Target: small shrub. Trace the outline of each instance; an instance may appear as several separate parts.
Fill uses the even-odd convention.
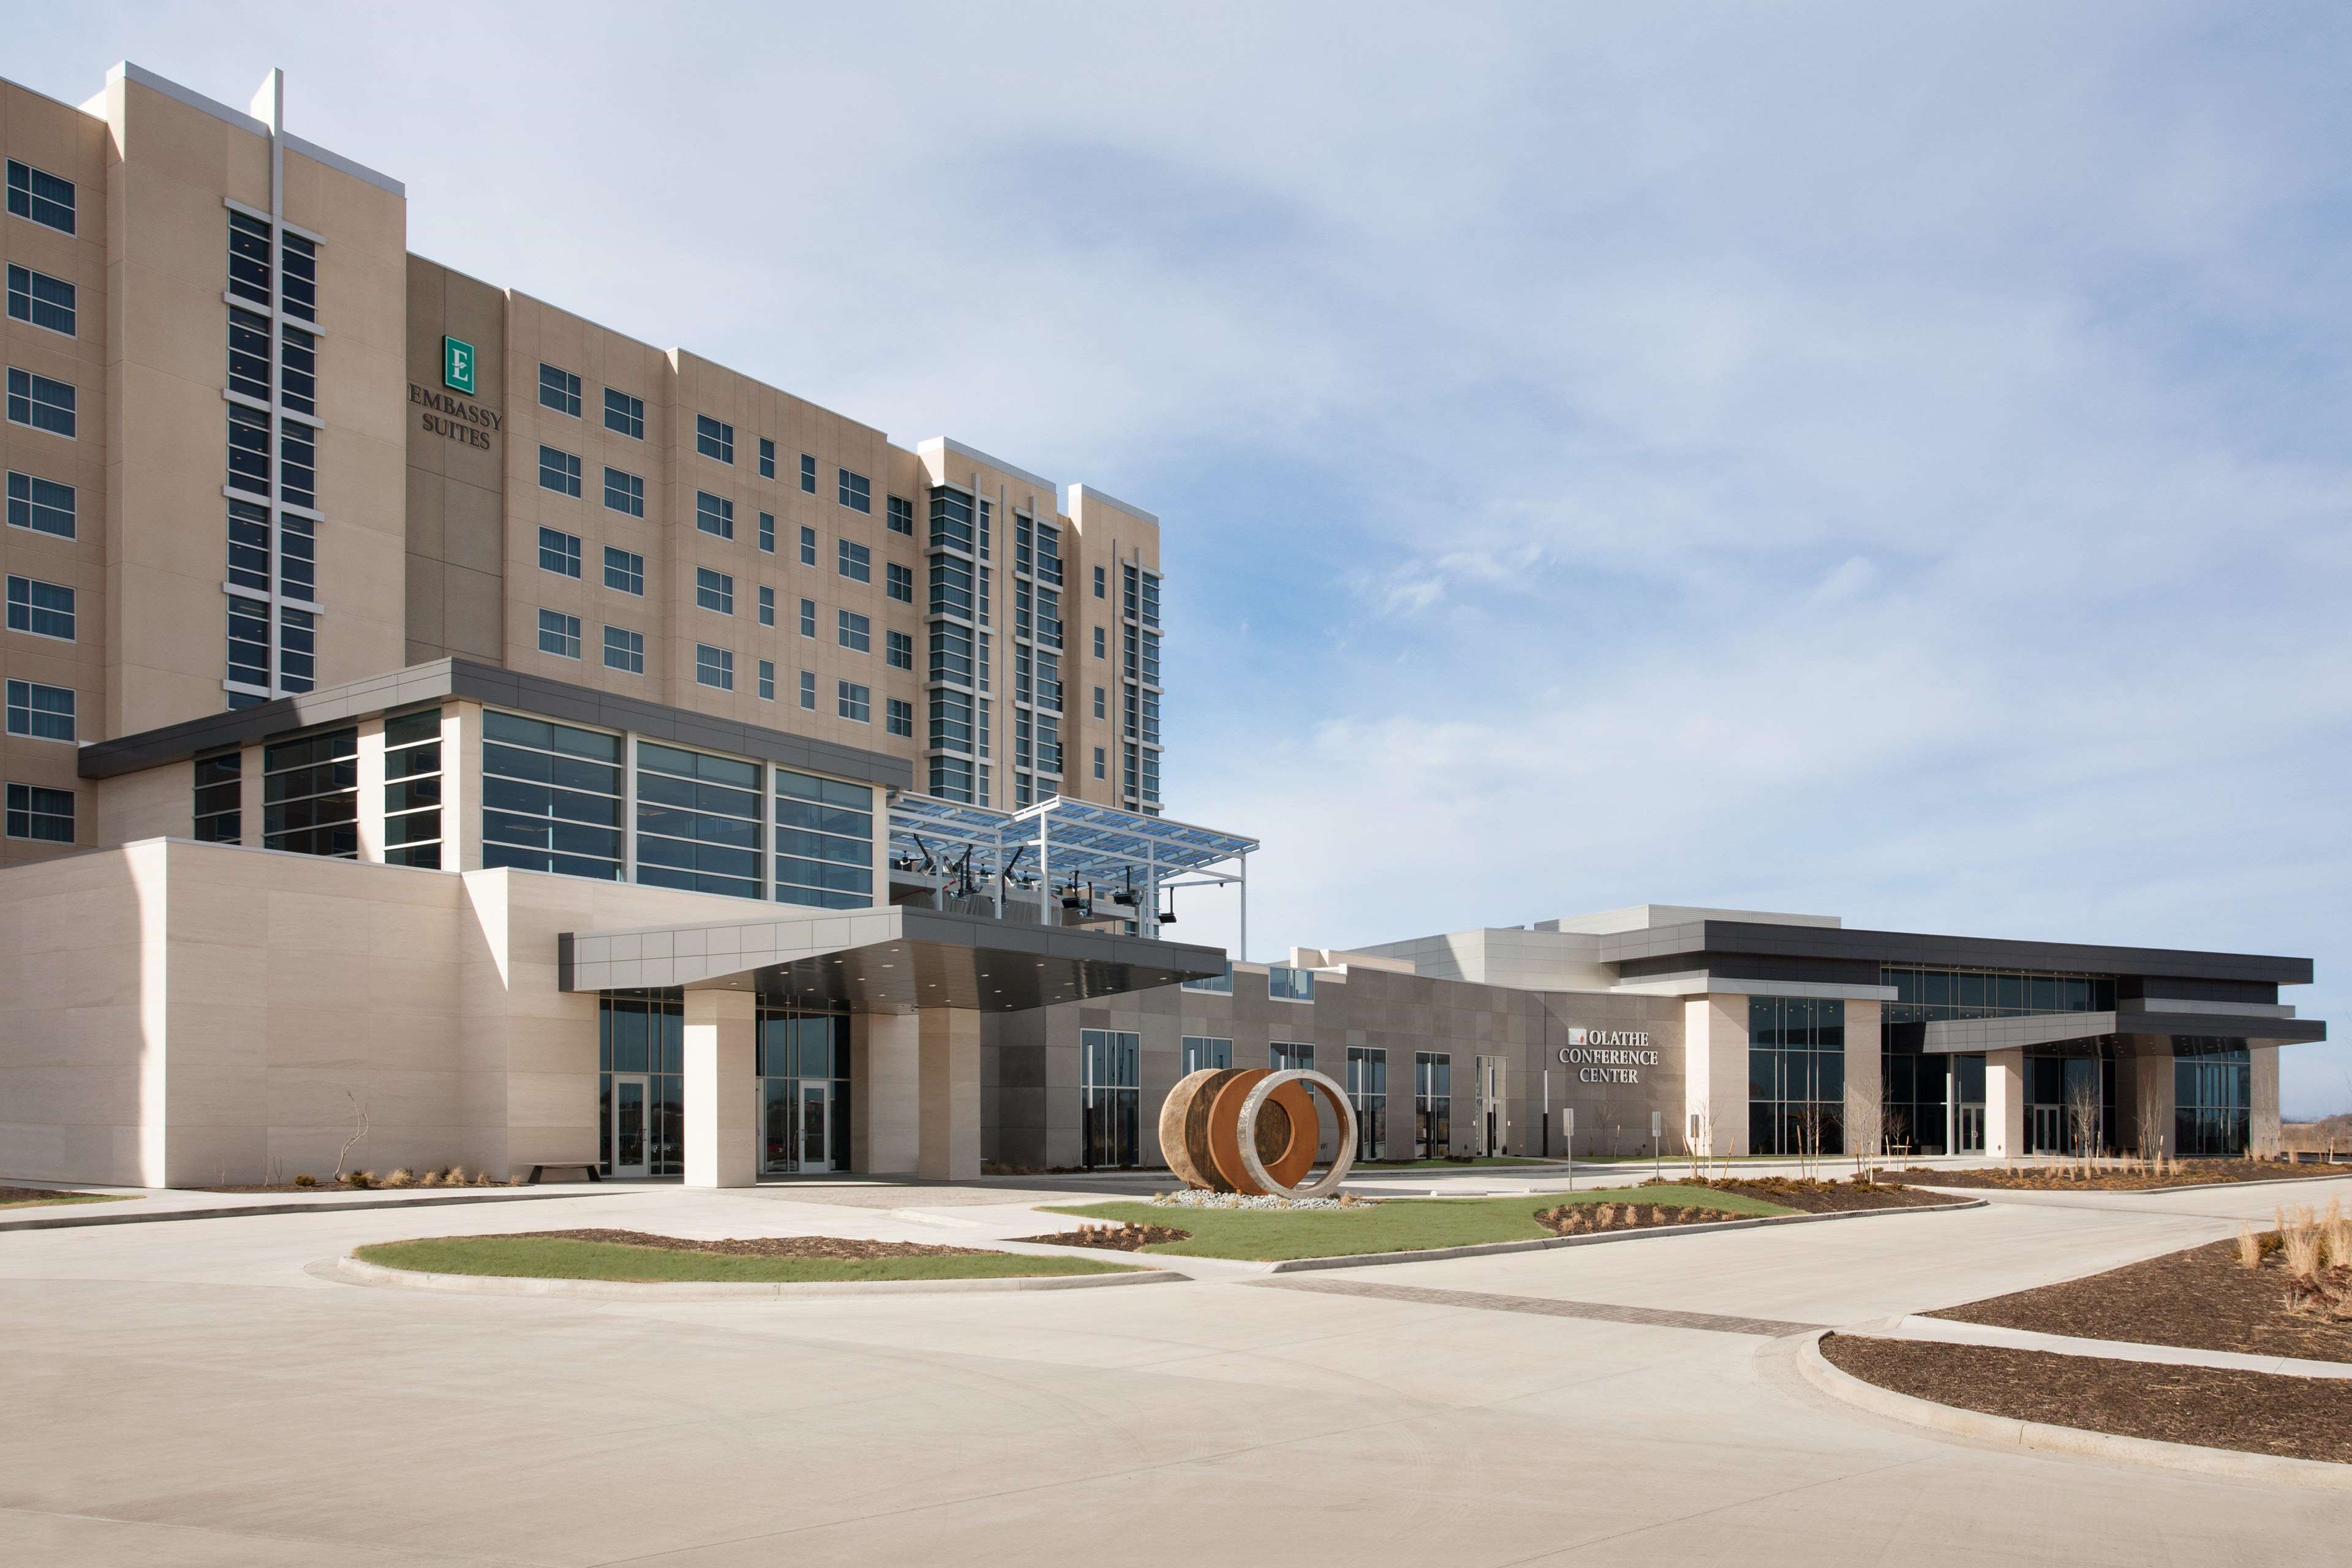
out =
[[[316,1179],[309,1173],[298,1174],[294,1179],[294,1184],[299,1187],[309,1188],[317,1186]]]
[[[417,1184],[422,1187],[434,1187],[442,1184],[442,1173],[437,1170],[428,1170],[418,1176]]]
[[[364,1190],[375,1186],[375,1178],[373,1173],[365,1171],[346,1172],[341,1179],[346,1185],[354,1189]]]
[[[489,1186],[498,1184],[488,1172],[486,1170],[476,1173],[472,1184],[477,1186]]]
[[[462,1164],[452,1164],[445,1174],[444,1179],[446,1184],[455,1186],[467,1185],[470,1179],[469,1173]]]
[[[2239,1265],[2242,1268],[2252,1269],[2258,1268],[2263,1253],[2261,1237],[2257,1235],[2250,1222],[2242,1222],[2236,1241],[2236,1255]]]
[[[404,1167],[394,1169],[384,1177],[382,1184],[386,1188],[407,1188],[416,1184],[416,1178],[413,1173]]]
[[[2336,1268],[2352,1268],[2352,1215],[2346,1214],[2340,1199],[2332,1199],[2322,1223],[2328,1265]]]

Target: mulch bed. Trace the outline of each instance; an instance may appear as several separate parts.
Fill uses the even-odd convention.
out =
[[[2091,1277],[1947,1309],[1930,1316],[2047,1333],[2189,1348],[2352,1363],[2352,1321],[2288,1313],[2284,1307],[2292,1277],[2280,1254],[2273,1251],[2254,1270],[2238,1265],[2235,1242],[2224,1241],[2163,1256]]]
[[[1584,1203],[1561,1205],[1537,1214],[1537,1220],[1557,1235],[1570,1236],[1755,1218],[1759,1216],[1702,1207],[1634,1203]]]
[[[1074,1230],[1018,1239],[1035,1244],[1089,1247],[1134,1252],[1149,1246],[1191,1239],[1192,1233],[1179,1227],[1154,1224],[1122,1224],[1115,1225],[1087,1225]]]
[[[2062,1163],[1952,1171],[1914,1166],[1891,1174],[1895,1178],[1943,1187],[2076,1191],[2138,1191],[2221,1184],[2352,1176],[2352,1167],[2277,1162],[2214,1160],[2189,1162],[2177,1173],[2093,1167],[2087,1174],[2079,1167]]]
[[[960,1257],[990,1256],[988,1249],[820,1237],[795,1237],[713,1239],[677,1237],[631,1230],[590,1228],[507,1234],[502,1239],[540,1238],[581,1241],[738,1257],[856,1260],[919,1257]]]
[[[1760,1177],[1746,1179],[1677,1179],[1667,1184],[1705,1187],[1709,1190],[1745,1196],[1807,1213],[1832,1213],[1928,1205],[1956,1201],[1897,1185],[1781,1177]]]
[[[393,1187],[379,1180],[363,1187],[340,1182],[321,1181],[307,1185],[295,1183],[210,1184],[173,1190],[229,1194],[290,1193],[318,1194],[390,1191],[461,1191],[503,1187],[514,1184],[504,1181],[425,1184],[420,1181]]]
[[[1831,1335],[1820,1342],[1824,1358],[1858,1379],[1915,1397],[1993,1415],[2124,1436],[2306,1459],[2352,1463],[2352,1380],[2306,1378],[2222,1369],[2163,1365],[1994,1347]]]

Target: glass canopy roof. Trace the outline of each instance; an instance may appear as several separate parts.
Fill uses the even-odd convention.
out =
[[[943,872],[951,865],[961,870],[970,851],[969,873],[974,882],[992,878],[1000,870],[1024,885],[1044,874],[1055,887],[1078,883],[1168,886],[1172,877],[1192,876],[1204,881],[1237,880],[1238,870],[1220,868],[1260,847],[1257,839],[1059,795],[1012,815],[907,792],[890,803],[890,851],[895,866]]]

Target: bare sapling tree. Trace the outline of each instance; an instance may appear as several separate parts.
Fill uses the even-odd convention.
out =
[[[1901,1107],[1890,1104],[1883,1108],[1882,1142],[1890,1156],[1908,1157],[1913,1147],[1908,1115]]]
[[[1703,1180],[1710,1179],[1714,1173],[1716,1133],[1711,1100],[1702,1097],[1690,1111],[1690,1152],[1693,1157],[1694,1173]]]
[[[2080,1084],[2068,1093],[2065,1108],[2070,1141],[2078,1170],[2087,1178],[2101,1141],[2103,1118],[2101,1097],[2095,1084]]]
[[[1843,1124],[1847,1152],[1853,1157],[1857,1176],[1864,1174],[1868,1163],[1881,1156],[1885,1110],[1876,1091],[1850,1081],[1846,1086]]]
[[[2163,1106],[2161,1086],[2148,1059],[2139,1059],[2133,1064],[2137,1089],[2136,1100],[2137,1147],[2142,1167],[2158,1168],[2161,1163]]]
[[[341,1146],[332,1180],[341,1181],[344,1172],[344,1165],[352,1148],[365,1139],[369,1129],[369,1120],[363,1099],[358,1093],[346,1089],[347,1099],[351,1100],[355,1119],[354,1132]]]

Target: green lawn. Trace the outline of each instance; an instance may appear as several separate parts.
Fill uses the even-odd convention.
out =
[[[797,1282],[971,1279],[1096,1274],[1128,1270],[1134,1266],[1088,1258],[991,1253],[968,1256],[923,1256],[862,1260],[739,1257],[561,1238],[487,1236],[427,1238],[362,1247],[352,1256],[380,1266],[425,1272],[524,1278],[673,1282]]]
[[[1091,1220],[1123,1221],[1176,1226],[1192,1233],[1188,1240],[1150,1246],[1146,1252],[1264,1261],[1413,1250],[1545,1237],[1553,1235],[1536,1220],[1536,1214],[1565,1203],[1633,1202],[1720,1209],[1744,1215],[1769,1215],[1793,1212],[1767,1202],[1701,1188],[1668,1185],[1486,1199],[1397,1199],[1363,1208],[1288,1211],[1196,1209],[1121,1201],[1053,1209]]]
[[[0,1210],[35,1206],[130,1201],[141,1194],[61,1193],[44,1193],[39,1195],[11,1197],[0,1203]],[[1,1189],[10,1193],[23,1193],[29,1189]]]

